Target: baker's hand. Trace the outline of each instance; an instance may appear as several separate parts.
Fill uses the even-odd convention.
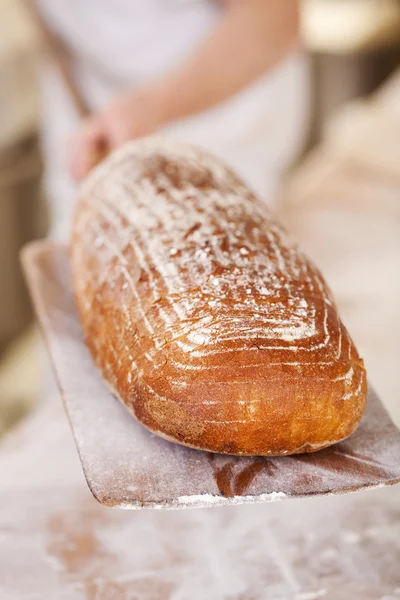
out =
[[[75,180],[79,181],[85,178],[93,167],[107,154],[113,149],[130,140],[139,137],[152,134],[165,122],[166,116],[161,96],[157,91],[150,88],[142,91],[127,92],[116,98],[105,108],[84,121],[77,133],[73,135],[69,142],[67,150],[67,159],[69,173]]]

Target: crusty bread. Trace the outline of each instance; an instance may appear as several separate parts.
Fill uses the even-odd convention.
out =
[[[332,296],[318,270],[306,259],[263,203],[226,167],[204,151],[155,137],[130,143],[112,155],[87,178],[78,201],[71,250],[73,283],[86,343],[103,376],[132,414],[151,431],[168,439],[196,448],[237,455],[281,455],[319,450],[349,436],[359,423],[366,401],[367,384],[363,363],[338,316]]]

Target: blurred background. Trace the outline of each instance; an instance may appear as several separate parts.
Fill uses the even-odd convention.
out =
[[[299,159],[287,175],[280,192],[280,210],[283,220],[322,270],[335,293],[344,319],[365,358],[370,377],[396,421],[400,425],[400,409],[396,407],[400,384],[396,377],[396,366],[400,360],[399,343],[400,335],[400,71],[400,2],[396,0],[304,0],[302,4],[302,36],[312,67],[312,114],[306,146]],[[41,118],[37,90],[36,64],[41,48],[41,38],[21,0],[0,0],[0,437],[41,401],[43,356],[39,350],[32,312],[19,262],[19,251],[25,243],[46,235],[48,221],[45,195],[41,184],[42,166],[38,131]]]

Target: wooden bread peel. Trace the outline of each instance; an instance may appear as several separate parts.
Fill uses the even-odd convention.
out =
[[[194,450],[168,442],[152,434],[133,419],[108,390],[100,374],[94,366],[83,340],[70,283],[67,251],[65,247],[48,242],[35,242],[23,251],[23,262],[33,300],[68,415],[87,482],[93,494],[104,505],[122,508],[184,508],[273,501],[315,495],[334,494],[393,484],[400,481],[400,433],[391,421],[375,393],[370,391],[366,413],[358,430],[346,441],[314,454],[275,458],[255,457],[243,458],[211,454]]]
[[[90,117],[92,111],[75,80],[73,73],[71,71],[71,56],[63,41],[55,34],[41,15],[36,6],[35,0],[26,0],[25,5],[27,11],[38,31],[41,40],[42,46],[58,69],[60,78],[71,100],[77,115],[81,120]],[[93,158],[93,164],[97,164],[108,155],[108,150],[101,145],[99,145]]]

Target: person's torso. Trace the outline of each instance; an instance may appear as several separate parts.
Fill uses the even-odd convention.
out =
[[[76,61],[111,85],[119,88],[125,84],[134,85],[161,74],[181,60],[207,33],[217,21],[219,12],[218,2],[211,0],[39,0],[39,8],[47,22],[66,44]]]
[[[43,16],[54,31],[65,43],[73,58],[73,75],[90,109],[95,110],[104,106],[117,94],[125,89],[138,87],[147,80],[162,76],[186,57],[217,24],[222,15],[222,3],[217,0],[37,0]],[[304,135],[307,112],[307,69],[302,54],[294,52],[270,71],[222,103],[191,117],[168,124],[158,133],[202,146],[223,159],[264,196],[267,179],[274,180],[301,145]],[[42,130],[45,147],[47,174],[51,181],[51,196],[58,198],[61,213],[65,204],[64,197],[73,196],[72,189],[62,192],[66,186],[65,171],[65,142],[77,126],[78,119],[67,90],[60,82],[57,71],[43,63],[41,83],[45,109]]]

